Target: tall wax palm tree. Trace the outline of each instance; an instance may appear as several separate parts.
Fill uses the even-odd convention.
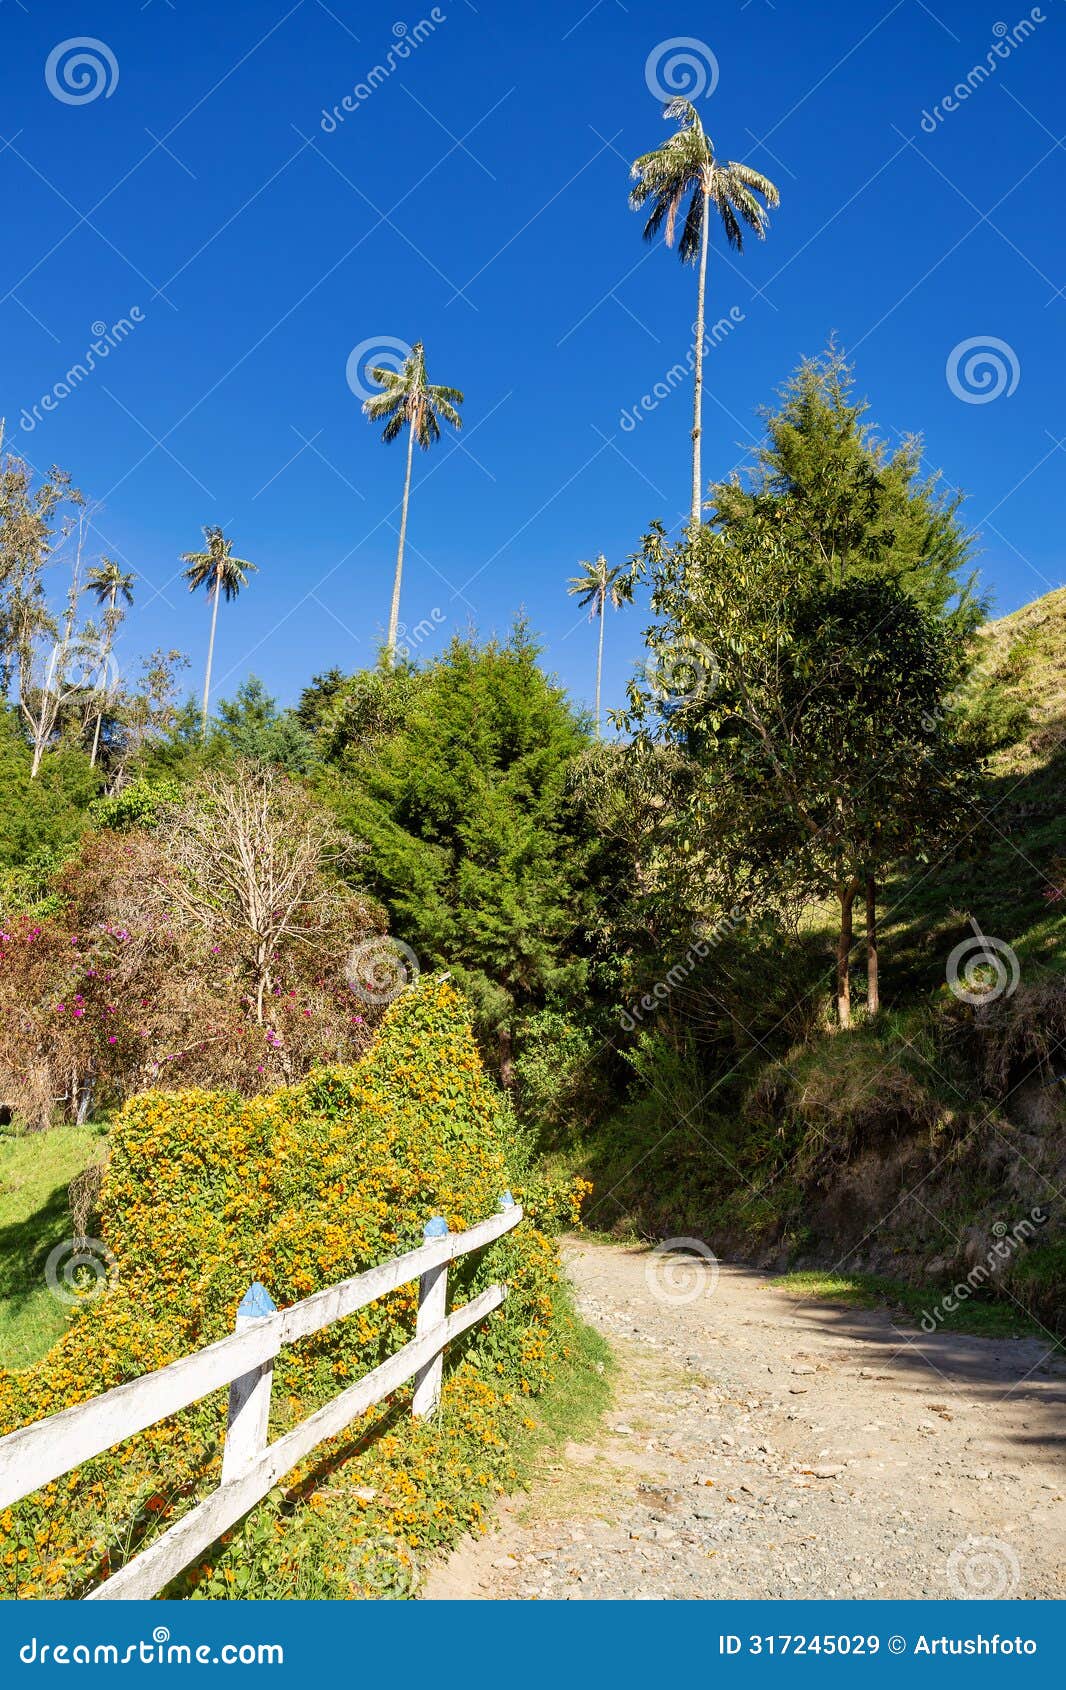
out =
[[[117,631],[123,617],[123,610],[119,608],[119,600],[126,608],[133,604],[134,574],[123,572],[119,565],[105,556],[99,565],[89,569],[86,579],[86,590],[95,597],[99,606],[103,608],[103,631],[99,646],[99,662],[102,682],[106,688],[107,665]],[[98,755],[102,724],[104,699],[98,691],[96,716],[90,766],[94,766]]]
[[[674,244],[679,213],[688,199],[677,250],[682,263],[698,263],[698,288],[694,359],[694,400],[691,523],[699,525],[702,499],[701,470],[701,427],[706,279],[712,207],[717,214],[729,245],[742,251],[745,227],[764,239],[767,222],[766,208],[779,204],[779,191],[766,176],[742,163],[718,160],[693,104],[683,97],[667,102],[663,116],[680,126],[658,149],[636,158],[630,172],[636,183],[629,196],[632,209],[650,208],[643,234],[650,241],[662,230],[668,247]]]
[[[408,431],[406,466],[398,547],[386,647],[387,663],[394,665],[414,444],[426,450],[440,438],[439,419],[445,420],[458,430],[463,424],[457,407],[463,403],[464,394],[455,388],[430,384],[427,378],[423,342],[415,343],[400,369],[374,368],[370,373],[383,390],[364,401],[363,411],[371,422],[385,420],[382,438],[386,444],[397,438],[406,426]]]
[[[211,677],[219,600],[223,594],[228,601],[235,599],[247,584],[248,574],[256,572],[257,566],[247,560],[232,557],[232,542],[225,537],[221,528],[216,525],[203,527],[207,548],[204,552],[182,554],[182,561],[188,566],[183,575],[192,592],[205,586],[212,603],[211,624],[203,695],[201,737],[206,739]]]
[[[631,594],[630,576],[623,574],[621,566],[609,567],[604,555],[600,554],[593,563],[581,559],[579,566],[583,573],[569,580],[567,591],[569,595],[578,597],[580,606],[589,609],[589,620],[599,619],[595,693],[595,715],[596,737],[601,738],[601,693],[605,611],[607,604],[617,609]]]

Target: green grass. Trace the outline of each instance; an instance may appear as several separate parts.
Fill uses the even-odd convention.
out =
[[[578,1441],[594,1427],[611,1400],[616,1362],[609,1344],[577,1315],[569,1301],[569,1292],[564,1284],[561,1289],[567,1316],[572,1323],[572,1335],[568,1348],[569,1352],[546,1391],[529,1405],[529,1415],[532,1425],[523,1429],[514,1446],[514,1463],[523,1484],[531,1478],[537,1457],[543,1450],[560,1448],[567,1440]]]
[[[865,1309],[887,1307],[920,1325],[923,1313],[939,1310],[943,1317],[937,1320],[937,1329],[991,1338],[1044,1335],[1044,1329],[1031,1319],[1014,1303],[972,1297],[951,1311],[941,1309],[941,1300],[948,1288],[931,1285],[922,1290],[893,1279],[862,1273],[843,1274],[819,1270],[794,1271],[770,1281],[767,1287],[798,1299],[826,1302]]]
[[[70,1180],[100,1152],[102,1128],[59,1126],[42,1133],[22,1134],[7,1133],[0,1140],[0,1366],[11,1369],[26,1367],[44,1355],[64,1330],[68,1319],[68,1308],[54,1297],[45,1281],[45,1266],[50,1250],[73,1232],[66,1194]]]

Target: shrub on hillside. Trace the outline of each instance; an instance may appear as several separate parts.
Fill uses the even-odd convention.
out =
[[[456,1232],[493,1213],[514,1176],[507,1159],[506,1115],[482,1068],[463,1000],[446,984],[422,980],[391,1007],[368,1054],[358,1066],[316,1070],[299,1086],[252,1099],[201,1091],[138,1095],[117,1119],[101,1203],[103,1239],[115,1262],[107,1292],[77,1308],[71,1328],[44,1361],[23,1373],[0,1375],[0,1434],[108,1389],[227,1334],[247,1285],[259,1279],[282,1307],[420,1243],[427,1218],[441,1213]],[[511,1441],[525,1415],[523,1400],[542,1391],[567,1340],[558,1309],[556,1252],[550,1239],[528,1218],[514,1233],[451,1269],[450,1288],[456,1305],[498,1279],[511,1287],[505,1307],[449,1350],[443,1408],[433,1423],[413,1423],[387,1403],[307,1459],[265,1506],[182,1580],[176,1593],[349,1596],[362,1543],[387,1537],[417,1546],[439,1544],[479,1520],[486,1500],[513,1480]],[[226,1395],[218,1393],[37,1493],[0,1518],[0,1559],[9,1595],[81,1595],[218,1483]],[[283,1353],[274,1373],[272,1436],[298,1422],[413,1336],[418,1286],[412,1284]]]
[[[78,854],[52,874],[48,905],[8,918],[0,935],[0,1103],[9,1104],[30,1127],[46,1127],[57,1109],[71,1118],[89,1108],[113,1107],[145,1087],[228,1085],[246,1095],[296,1080],[316,1063],[353,1060],[364,1048],[377,1011],[353,992],[345,972],[352,945],[381,927],[384,914],[370,901],[322,873],[323,889],[288,891],[285,929],[276,921],[264,940],[257,980],[247,953],[257,936],[249,921],[226,906],[222,885],[203,897],[202,913],[181,905],[189,881],[181,876],[165,831],[89,832]]]

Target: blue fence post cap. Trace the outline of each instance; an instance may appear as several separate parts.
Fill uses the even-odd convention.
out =
[[[503,1211],[511,1207],[515,1206],[515,1200],[509,1190],[505,1190],[499,1200],[498,1209]]]
[[[246,1319],[266,1317],[277,1312],[276,1305],[266,1289],[260,1282],[256,1281],[251,1284],[238,1308],[238,1317]]]
[[[449,1232],[448,1224],[445,1218],[441,1216],[434,1216],[424,1225],[424,1236],[426,1240],[445,1237]]]

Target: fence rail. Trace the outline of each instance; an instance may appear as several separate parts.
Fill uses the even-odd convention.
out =
[[[4,1508],[129,1437],[227,1385],[231,1386],[220,1485],[155,1541],[94,1590],[87,1600],[152,1597],[260,1500],[318,1444],[340,1433],[357,1417],[414,1378],[412,1410],[417,1417],[430,1417],[439,1402],[444,1352],[448,1344],[503,1303],[507,1287],[495,1284],[446,1317],[447,1264],[494,1241],[520,1223],[524,1212],[507,1194],[501,1199],[500,1212],[461,1233],[451,1234],[441,1216],[426,1224],[424,1245],[278,1311],[261,1284],[252,1284],[239,1309],[234,1333],[165,1367],[0,1438],[0,1508]],[[271,1444],[267,1436],[274,1361],[283,1346],[326,1328],[416,1278],[420,1279],[416,1336],[391,1357]]]

